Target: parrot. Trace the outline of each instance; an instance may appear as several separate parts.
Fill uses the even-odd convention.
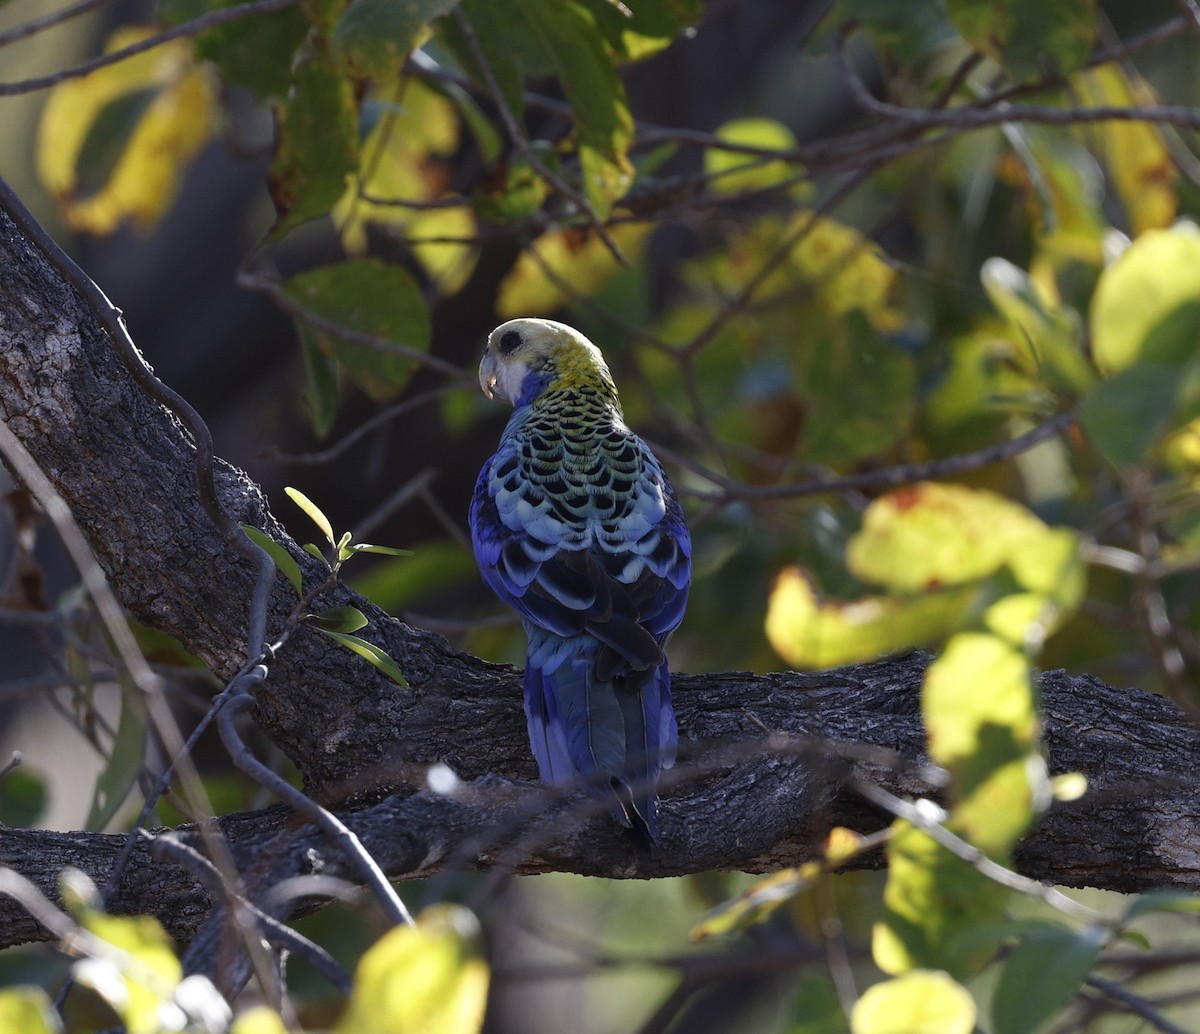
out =
[[[614,819],[630,831],[638,848],[649,850],[658,842],[657,785],[660,770],[674,765],[678,735],[665,645],[683,619],[691,581],[691,543],[682,508],[664,469],[645,442],[626,425],[614,380],[600,350],[573,327],[547,319],[519,318],[502,323],[489,335],[479,370],[481,391],[515,406],[494,454],[484,463],[474,489],[469,516],[473,550],[484,582],[521,617],[527,639],[524,700],[529,738],[542,783],[579,785],[610,804]]]

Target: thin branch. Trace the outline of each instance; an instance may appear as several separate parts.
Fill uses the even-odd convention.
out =
[[[235,7],[217,9],[193,20],[165,30],[131,45],[48,75],[9,82],[0,82],[0,97],[33,92],[52,87],[69,79],[81,77],[177,39],[194,36],[211,28],[256,14],[272,12],[296,5],[300,0],[255,0],[249,3]]]
[[[0,33],[0,47],[22,40],[101,6],[111,0],[77,0],[77,2],[43,16],[18,25]]]
[[[1057,910],[1088,923],[1111,931],[1116,923],[1103,914],[1076,901],[1049,885],[1022,875],[994,861],[978,848],[951,832],[941,821],[942,809],[928,800],[906,801],[878,786],[856,777],[851,777],[848,784],[868,800],[926,833],[940,845],[978,870],[982,875],[1003,886],[1035,898]]]
[[[1120,1003],[1129,1011],[1151,1025],[1156,1030],[1169,1034],[1194,1034],[1194,1030],[1188,1031],[1165,1018],[1147,999],[1127,989],[1117,982],[1092,974],[1085,979],[1085,984],[1095,989],[1107,997]]]
[[[971,452],[926,462],[895,465],[851,475],[811,480],[795,484],[746,485],[724,477],[657,443],[652,443],[656,453],[720,486],[720,491],[708,491],[679,486],[679,494],[709,501],[722,502],[734,499],[757,500],[789,499],[819,494],[838,493],[896,487],[921,481],[945,479],[1011,459],[1064,432],[1074,418],[1065,412],[1009,441]]]
[[[251,706],[250,685],[253,680],[264,680],[267,670],[265,665],[259,665],[232,689],[233,699],[220,713],[218,724],[224,744],[236,766],[316,825],[351,858],[393,922],[413,925],[413,918],[371,854],[365,849],[357,836],[336,816],[253,757],[237,730],[235,720],[237,714]]]

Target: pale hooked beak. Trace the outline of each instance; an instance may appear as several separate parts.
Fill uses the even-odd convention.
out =
[[[494,397],[498,376],[496,358],[489,353],[484,355],[479,368],[479,381],[482,392],[489,400]]]

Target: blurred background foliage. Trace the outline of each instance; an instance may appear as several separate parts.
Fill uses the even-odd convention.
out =
[[[918,645],[941,649],[922,697],[933,759],[950,773],[949,810],[935,825],[1001,862],[1050,797],[1086,791],[1047,776],[1039,754],[1033,666],[1065,666],[1197,705],[1200,417],[1200,280],[1197,19],[1191,3],[1016,0],[752,0],[373,0],[86,2],[72,5],[0,4],[2,173],[120,307],[152,366],[206,416],[221,454],[251,472],[299,537],[312,536],[281,490],[295,484],[341,527],[415,555],[357,562],[348,579],[382,606],[487,658],[522,663],[524,636],[481,585],[465,542],[465,510],[475,475],[508,415],[477,392],[473,367],[488,329],[515,314],[557,317],[583,329],[609,357],[631,422],[665,459],[688,510],[697,552],[691,609],[671,648],[676,669],[827,667]],[[484,884],[461,877],[405,889],[406,901],[432,907],[422,937],[376,945],[397,980],[439,958],[448,996],[467,1003],[449,1030],[901,1032],[1200,1029],[1195,982],[1180,978],[1200,949],[1188,899],[1075,894],[1084,904],[1010,892],[901,813],[888,841],[890,875],[826,873],[869,843],[847,831],[822,863],[757,882],[733,874],[623,887],[563,876]],[[4,715],[4,744],[25,748],[29,765],[0,782],[0,820],[17,825],[121,826],[146,769],[161,764],[134,699],[110,667],[54,544],[21,535],[38,521],[14,492],[3,559],[7,695],[33,701]],[[304,1024],[366,1030],[362,1016],[399,1009],[363,968],[350,1012],[300,961],[290,988]],[[351,966],[381,931],[351,908],[306,919],[309,933]],[[172,671],[181,721],[203,706],[212,682],[146,629],[143,648]],[[218,812],[263,803],[204,743],[200,759]],[[83,737],[93,746],[95,787],[54,783],[51,758]],[[7,953],[0,975],[52,987],[61,962],[38,952]],[[485,951],[454,914],[436,911],[445,900],[467,902],[483,917]],[[49,613],[72,634],[31,636],[17,612]],[[493,975],[485,1020],[475,1013],[484,954]],[[441,1030],[432,1014],[396,1014],[413,1029]],[[240,1029],[272,1031],[277,1018],[260,1012]]]

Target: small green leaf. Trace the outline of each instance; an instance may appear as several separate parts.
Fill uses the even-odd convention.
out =
[[[293,586],[298,595],[303,595],[301,570],[294,557],[278,542],[259,529],[243,523],[240,525],[245,534],[271,557],[277,568]]]
[[[314,543],[307,543],[301,548],[306,552],[322,562],[328,568],[330,565],[322,552]]]
[[[331,607],[323,611],[307,616],[307,621],[323,631],[350,633],[365,627],[369,622],[360,610],[350,606]]]
[[[318,627],[319,631],[340,643],[369,662],[399,685],[407,688],[409,684],[392,658],[378,647],[355,636]]]
[[[1064,928],[1047,927],[1028,936],[1011,952],[1002,969],[992,1000],[993,1034],[1031,1034],[1071,1000],[1094,965],[1105,936],[1101,930],[1088,930],[1081,935]]]
[[[285,492],[319,528],[327,538],[331,545],[335,544],[334,532],[330,523],[319,507],[300,491],[291,487],[285,487]]]
[[[851,1012],[851,1034],[970,1034],[974,1027],[977,1009],[969,992],[944,972],[918,969],[872,986],[863,993]]]
[[[356,543],[349,547],[352,552],[363,552],[398,557],[403,557],[415,555],[414,551],[402,548],[362,543]]]
[[[116,814],[141,772],[145,754],[147,724],[144,697],[126,673],[118,677],[121,690],[121,712],[117,729],[105,767],[97,778],[85,828],[89,830],[101,831]]]

